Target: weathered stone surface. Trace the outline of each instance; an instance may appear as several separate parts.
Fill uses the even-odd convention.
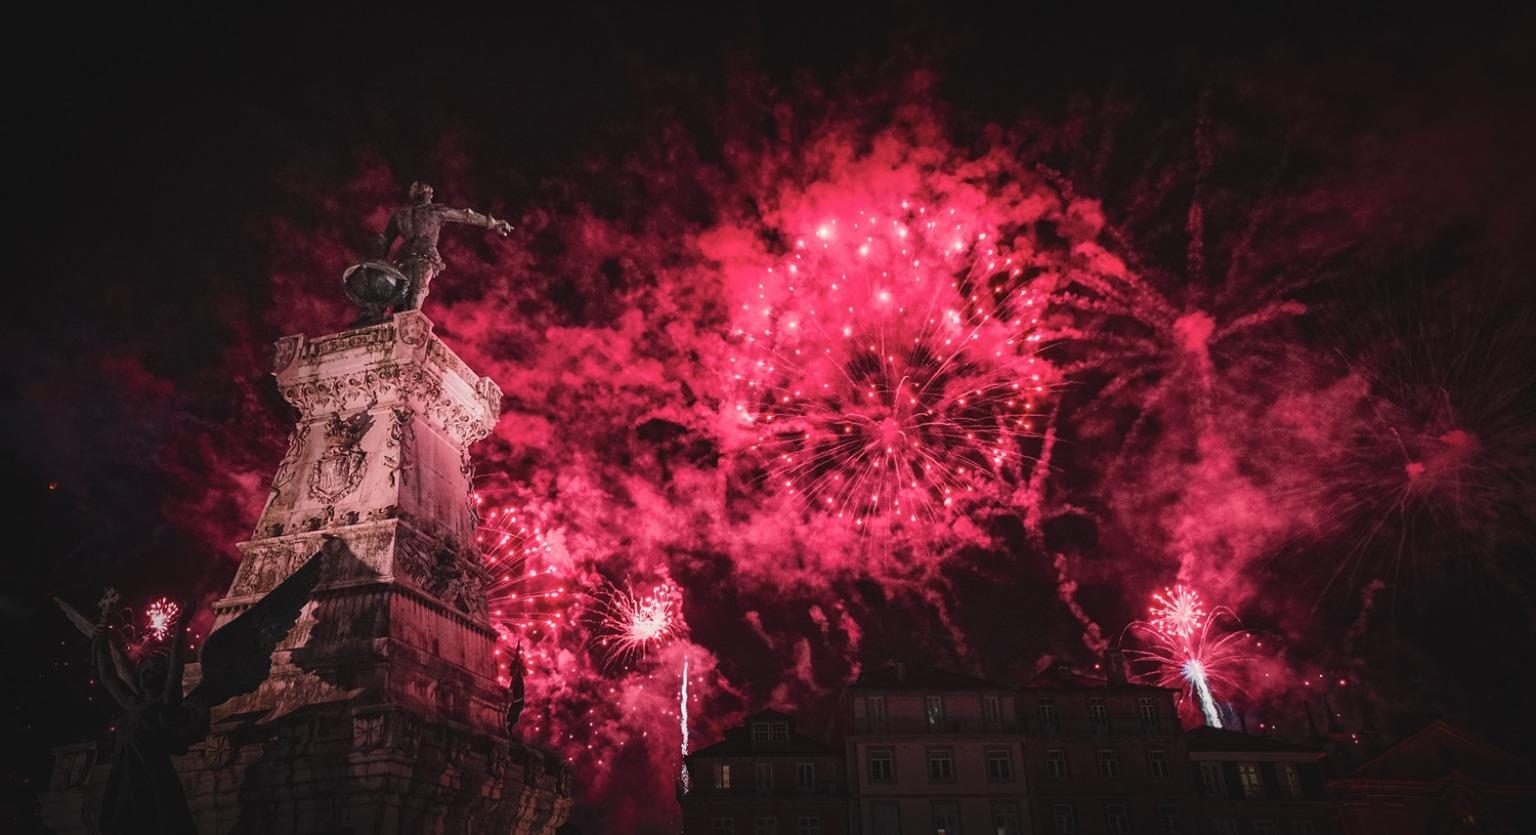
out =
[[[346,545],[327,565],[313,598],[273,655],[271,674],[258,690],[217,708],[210,737],[178,762],[192,810],[203,833],[310,832],[385,833],[552,832],[570,813],[570,775],[564,766],[508,737],[501,721],[508,695],[498,683],[484,590],[487,579],[474,548],[467,447],[490,432],[499,413],[500,391],[490,379],[477,376],[435,336],[426,317],[412,310],[378,325],[313,339],[286,337],[278,343],[275,374],[284,396],[301,412],[252,539],[239,545],[243,558],[227,594],[215,606],[216,628],[244,611],[334,536]],[[106,770],[94,746],[71,746],[57,750],[53,790],[45,800],[49,824],[60,832],[83,831]],[[189,665],[187,687],[194,685],[200,670]]]

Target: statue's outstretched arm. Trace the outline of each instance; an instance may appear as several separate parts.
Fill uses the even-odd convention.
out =
[[[507,235],[512,229],[508,222],[469,209],[445,208],[439,210],[440,215],[444,220],[478,226],[492,230],[502,235]]]
[[[130,708],[137,703],[131,688],[119,676],[111,657],[111,651],[108,643],[111,639],[104,626],[97,626],[93,636],[92,647],[92,657],[97,676],[110,696],[124,708]]]

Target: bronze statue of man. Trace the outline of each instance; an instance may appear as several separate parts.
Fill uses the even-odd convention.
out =
[[[409,187],[410,203],[394,212],[376,243],[371,260],[348,271],[343,280],[349,295],[359,308],[359,325],[383,321],[386,308],[392,307],[395,311],[419,309],[428,293],[431,280],[445,268],[436,246],[444,222],[464,223],[484,227],[505,237],[513,228],[507,222],[472,210],[451,208],[433,203],[433,187],[418,180]],[[391,257],[391,249],[398,238],[402,242]],[[394,281],[382,281],[388,273],[394,273]]]

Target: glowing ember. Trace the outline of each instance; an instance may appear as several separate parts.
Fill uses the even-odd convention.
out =
[[[151,603],[145,610],[145,630],[147,635],[157,641],[164,641],[175,626],[179,615],[179,605],[163,597]]]
[[[739,306],[735,336],[743,351],[730,359],[738,392],[737,419],[754,431],[775,485],[819,510],[861,527],[880,519],[896,525],[935,520],[959,502],[1018,476],[1024,458],[1017,439],[1032,434],[1051,375],[1045,361],[1037,358],[1035,329],[1043,297],[1022,282],[1022,265],[992,243],[998,235],[980,218],[906,201],[820,222],[814,233],[796,240],[790,253],[766,271],[754,294]]]

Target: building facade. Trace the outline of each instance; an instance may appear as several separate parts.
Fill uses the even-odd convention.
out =
[[[865,672],[851,688],[851,722],[846,744],[853,798],[854,826],[867,835],[1018,835],[1028,831],[1029,805],[1024,769],[1024,735],[1018,719],[1016,692],[1005,685],[932,668],[900,663]]]
[[[679,795],[685,835],[844,835],[849,832],[849,797],[842,750],[797,732],[792,716],[767,709],[746,718],[741,726],[726,731],[724,741],[693,753],[685,759],[689,777]]]
[[[1189,756],[1198,783],[1200,831],[1218,835],[1330,835],[1336,831],[1333,816],[1324,793],[1323,750],[1263,736],[1257,736],[1216,728],[1200,727],[1187,734]]]
[[[1020,709],[1028,739],[1023,751],[1035,832],[1053,835],[1129,835],[1133,833],[1193,833],[1194,800],[1193,781],[1183,734],[1176,711],[1175,690],[1127,682],[1120,659],[1112,653],[1107,661],[1107,673],[1056,663],[1032,679],[1022,690]]]

